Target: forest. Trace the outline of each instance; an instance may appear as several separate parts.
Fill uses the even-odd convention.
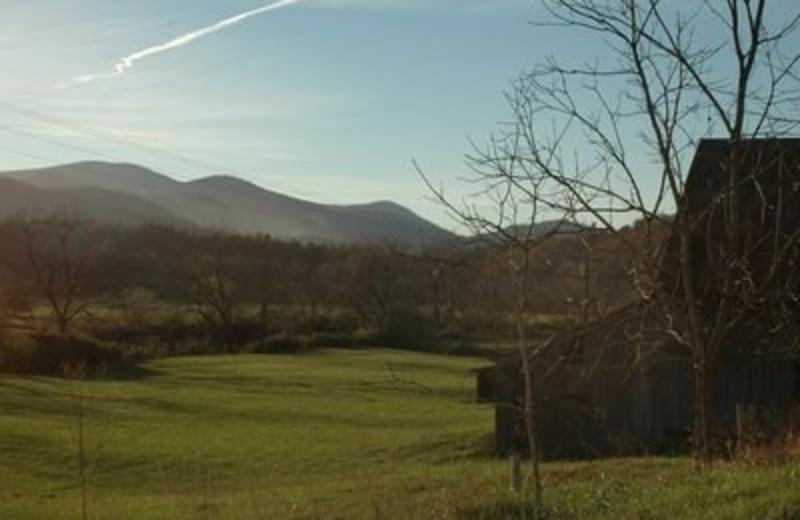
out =
[[[33,370],[41,362],[56,370],[59,356],[42,356],[38,349],[56,349],[64,342],[111,352],[111,359],[138,359],[185,353],[294,351],[317,346],[385,346],[457,353],[492,353],[510,340],[514,282],[506,264],[515,253],[490,236],[474,237],[448,247],[409,249],[383,244],[329,245],[216,232],[190,232],[157,225],[134,227],[100,225],[81,218],[55,217],[37,220],[10,219],[0,225],[0,291],[3,335],[11,346],[4,349],[3,366],[6,370]],[[583,227],[577,231],[544,235],[530,268],[530,326],[532,330],[563,325],[617,306],[633,296],[628,271],[635,266],[620,257],[607,233]],[[79,350],[72,345],[60,354],[68,357]],[[635,226],[624,231],[635,236]]]

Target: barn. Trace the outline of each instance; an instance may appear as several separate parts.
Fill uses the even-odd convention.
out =
[[[686,350],[665,336],[642,330],[642,316],[649,312],[638,305],[631,305],[578,332],[566,333],[550,343],[548,351],[540,353],[534,364],[538,415],[537,424],[540,447],[545,458],[591,457],[607,454],[672,453],[687,450],[693,417],[693,379],[691,358]],[[712,406],[716,426],[715,435],[721,439],[734,439],[737,431],[737,409],[743,406],[758,415],[758,423],[765,433],[780,431],[790,419],[786,412],[800,402],[800,361],[767,353],[742,356],[732,350],[725,352],[718,364]],[[520,414],[523,386],[518,355],[509,355],[492,366],[477,370],[477,394],[480,401],[495,404],[495,449],[498,454],[525,451],[524,424]]]
[[[651,302],[639,301],[615,310],[583,326],[549,335],[532,366],[536,383],[538,440],[544,458],[582,457],[614,453],[666,453],[687,450],[693,418],[693,375],[691,354],[659,325],[658,309]],[[800,314],[798,283],[794,259],[800,260],[797,238],[800,233],[800,139],[758,139],[739,143],[737,165],[750,171],[736,191],[741,199],[742,225],[755,246],[748,249],[754,278],[774,276],[765,266],[770,255],[784,246],[789,259],[779,275],[783,289],[790,286],[789,298],[781,294],[781,323],[776,325],[767,309],[753,308],[731,336],[737,338],[719,352],[710,404],[715,436],[724,445],[737,437],[746,416],[762,434],[780,431],[792,418],[793,411],[800,403],[800,357],[798,353]],[[703,140],[699,144],[684,188],[689,210],[696,215],[693,239],[699,243],[691,267],[710,309],[714,303],[713,286],[702,283],[715,267],[714,232],[719,224],[714,205],[720,202],[721,187],[726,181],[726,163],[732,152],[727,140]],[[525,451],[524,424],[520,414],[523,385],[519,355],[511,354],[476,372],[478,400],[495,404],[495,449],[500,454]],[[675,268],[677,242],[674,235],[666,241],[662,265],[663,284],[680,289]]]

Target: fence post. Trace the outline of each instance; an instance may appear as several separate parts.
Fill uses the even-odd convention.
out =
[[[512,491],[519,491],[521,488],[521,457],[519,453],[513,452],[510,457],[510,486]]]
[[[737,402],[735,406],[736,434],[736,456],[739,457],[741,456],[745,447],[744,440],[746,425],[745,427],[746,417],[746,413],[745,404]]]

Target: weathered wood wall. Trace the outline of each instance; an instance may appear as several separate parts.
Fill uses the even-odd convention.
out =
[[[566,365],[537,374],[539,402],[538,428],[543,455],[548,458],[581,457],[612,453],[665,453],[687,449],[693,414],[693,376],[689,356],[662,356],[645,367],[601,366],[587,374],[577,365]],[[741,359],[729,358],[721,361],[718,368],[713,403],[716,436],[733,438],[736,431],[736,403],[755,406],[762,410],[775,412],[761,417],[770,418],[771,424],[763,424],[765,431],[777,429],[793,405],[797,404],[798,363],[790,360],[770,358]],[[505,365],[483,379],[484,393],[497,403],[495,419],[496,445],[498,453],[505,454],[524,449],[523,427],[518,411],[521,385],[518,369]]]

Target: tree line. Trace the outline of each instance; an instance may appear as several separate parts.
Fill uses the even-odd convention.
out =
[[[104,226],[75,217],[53,217],[39,220],[11,219],[0,224],[0,299],[7,321],[10,316],[38,330],[48,329],[63,335],[78,331],[115,329],[118,336],[136,336],[147,328],[143,324],[177,317],[196,329],[211,349],[232,350],[266,335],[294,336],[321,333],[334,342],[375,342],[411,347],[431,346],[444,341],[501,341],[507,337],[514,301],[504,260],[512,252],[494,240],[465,240],[464,246],[410,250],[382,244],[334,245],[275,240],[270,237],[187,231],[153,225],[140,227]],[[571,320],[580,313],[597,312],[631,296],[625,265],[612,250],[606,233],[587,230],[552,237],[530,262],[530,297],[531,325]],[[166,306],[173,309],[172,314],[158,311]]]

